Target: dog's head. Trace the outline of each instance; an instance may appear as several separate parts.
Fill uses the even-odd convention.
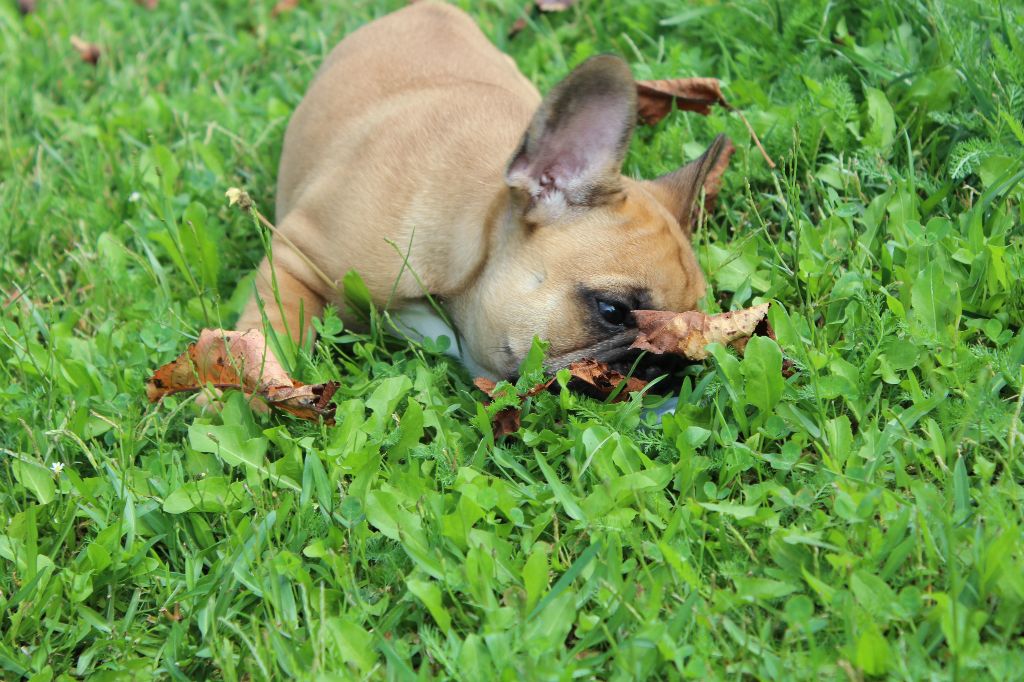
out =
[[[635,82],[627,65],[619,58],[605,55],[587,59],[546,96],[507,166],[508,208],[497,215],[489,261],[476,286],[460,307],[459,324],[469,351],[481,365],[504,377],[513,375],[536,335],[550,342],[549,362],[554,368],[586,356],[612,362],[622,359],[636,334],[631,312],[636,309],[690,310],[705,293],[705,281],[690,244],[694,206],[710,170],[720,159],[728,143],[720,136],[703,156],[672,173],[652,181],[636,181],[622,176],[621,169],[637,115]]]

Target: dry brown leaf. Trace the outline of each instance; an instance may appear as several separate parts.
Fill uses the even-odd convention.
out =
[[[272,9],[270,15],[272,17],[276,17],[283,13],[285,13],[293,10],[299,5],[299,0],[280,0]]]
[[[494,439],[497,440],[503,436],[517,432],[521,425],[521,407],[510,406],[498,411],[494,416],[492,420],[492,431]]]
[[[254,329],[246,332],[204,329],[198,341],[190,345],[186,351],[174,361],[159,368],[147,382],[146,393],[151,403],[175,393],[197,391],[211,384],[214,388],[240,390],[247,394],[259,396],[271,406],[308,420],[324,419],[328,424],[332,423],[335,409],[330,400],[337,388],[336,382],[312,385],[306,385],[292,379],[269,349],[262,333]]]
[[[622,382],[626,382],[622,389],[614,399],[614,403],[628,399],[628,394],[642,389],[646,386],[647,382],[635,377],[627,377],[621,373],[610,368],[606,363],[590,358],[586,358],[570,364],[568,368],[572,376],[569,386],[593,397],[602,399],[606,398],[617,389]]]
[[[492,418],[492,432],[495,440],[509,434],[514,433],[521,427],[521,405],[526,396],[520,396],[519,405],[506,407],[498,411]],[[488,378],[478,377],[473,382],[476,387],[492,399],[496,396],[496,382]]]
[[[70,42],[72,46],[79,54],[82,60],[95,66],[98,62],[101,54],[101,50],[99,46],[93,43],[88,42],[73,34],[70,38]]]
[[[648,383],[635,377],[627,377],[611,368],[605,363],[589,358],[571,363],[568,367],[571,375],[569,388],[598,399],[605,399],[615,391],[624,380],[626,383],[614,398],[615,403],[627,399],[629,393],[640,390]],[[556,380],[552,377],[546,381],[538,383],[524,393],[518,395],[520,405],[506,407],[496,413],[492,419],[492,428],[495,439],[517,431],[521,424],[521,405],[526,398],[534,396],[550,388]],[[481,377],[474,380],[474,385],[491,398],[496,397],[497,382]]]
[[[524,394],[523,397],[533,397],[548,389],[555,381],[555,377],[553,377],[545,382],[541,382],[535,385]]]
[[[722,94],[719,81],[713,78],[684,78],[667,80],[640,81],[636,82],[638,114],[643,123],[647,125],[655,125],[670,113],[674,103],[680,110],[693,111],[703,115],[708,115],[715,104],[729,107]]]
[[[654,125],[659,122],[671,112],[673,103],[681,110],[693,111],[703,115],[709,115],[712,105],[720,105],[733,112],[741,119],[755,144],[770,168],[774,169],[776,165],[763,146],[755,131],[741,111],[732,108],[721,93],[720,82],[713,78],[685,78],[681,79],[637,81],[638,114],[642,122],[647,125]]]
[[[37,3],[37,0],[17,0],[17,5],[19,12],[23,15],[27,15],[35,11]]]
[[[526,398],[534,396],[546,390],[555,382],[553,377],[547,381],[538,383],[524,393],[518,395],[520,405],[506,407],[496,413],[492,419],[492,428],[495,439],[508,434],[518,431],[521,423],[521,405]],[[497,382],[483,377],[477,377],[473,382],[475,386],[491,398],[496,397],[496,393]],[[497,394],[502,397],[505,393]]]
[[[706,345],[715,342],[726,344],[749,338],[766,318],[769,304],[765,303],[754,307],[713,315],[692,311],[680,313],[645,310],[634,311],[634,316],[640,333],[631,347],[658,354],[673,353],[695,361],[705,360],[708,356]]]
[[[490,397],[494,397],[495,390],[497,383],[490,379],[482,377],[477,377],[473,382],[476,387]]]
[[[497,382],[487,378],[481,377],[477,377],[473,382],[475,386],[490,397],[495,397],[496,393]],[[524,393],[520,394],[521,398],[533,397],[546,390],[554,383],[555,379],[553,376],[551,379],[536,384]]]

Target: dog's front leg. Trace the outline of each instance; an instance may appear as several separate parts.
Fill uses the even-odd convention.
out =
[[[255,290],[235,326],[240,332],[254,329],[264,332],[264,314],[269,328],[264,334],[277,333],[282,340],[288,336],[298,344],[312,332],[311,320],[321,315],[325,300],[293,272],[303,272],[301,259],[294,258],[294,252],[275,243],[273,265],[268,258],[264,258],[255,276]],[[212,393],[199,395],[198,404],[205,409],[218,409],[220,391],[215,389]],[[262,400],[253,399],[251,405],[257,412],[265,412],[269,409]],[[263,362],[277,358],[272,349],[268,344],[263,349]]]
[[[314,317],[320,317],[324,307],[324,299],[293,272],[301,271],[304,264],[295,262],[296,258],[289,258],[292,252],[281,253],[276,247],[273,265],[268,258],[264,258],[257,272],[255,280],[256,291],[247,304],[236,325],[237,330],[263,329],[263,315],[265,314],[268,325],[277,334],[290,337],[297,343],[302,343],[312,331],[311,322]]]

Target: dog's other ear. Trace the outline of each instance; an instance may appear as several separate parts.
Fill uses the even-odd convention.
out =
[[[693,224],[698,213],[696,206],[702,189],[706,189],[707,196],[713,200],[717,192],[721,177],[735,148],[726,136],[720,134],[701,156],[675,171],[649,182],[648,186],[663,205],[675,216],[687,237],[692,236]]]
[[[630,69],[620,57],[601,55],[587,59],[551,90],[538,109],[507,167],[506,178],[508,186],[525,191],[531,198],[530,207],[545,205],[547,217],[554,217],[562,210],[599,204],[620,190],[620,171],[636,118],[636,89]]]

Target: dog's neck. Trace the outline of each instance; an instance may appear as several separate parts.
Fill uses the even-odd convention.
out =
[[[480,214],[484,216],[479,227],[479,237],[482,253],[469,274],[463,280],[457,289],[439,292],[445,301],[444,309],[457,330],[468,330],[471,324],[480,324],[479,315],[501,317],[506,311],[494,298],[493,286],[488,286],[489,281],[499,271],[504,268],[516,267],[516,255],[525,248],[524,241],[528,229],[523,223],[523,198],[505,185],[503,180],[493,191],[490,203]],[[460,351],[465,365],[472,352],[479,357],[487,357],[501,350],[494,348],[472,348],[464,345]],[[481,370],[481,376],[489,376],[494,372]],[[455,244],[456,249],[469,246]]]

